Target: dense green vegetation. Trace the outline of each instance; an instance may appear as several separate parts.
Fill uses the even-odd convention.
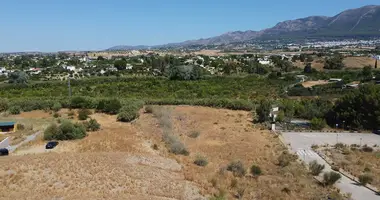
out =
[[[132,78],[99,78],[83,80],[75,80],[71,81],[72,92],[73,96],[102,97],[134,98],[146,100],[159,99],[196,99],[213,98],[218,99],[222,98],[231,99],[253,99],[260,95],[273,97],[278,96],[282,88],[289,84],[289,81],[279,80],[269,80],[262,77],[254,76],[248,76],[244,77],[214,77],[191,81],[180,81],[170,80],[163,78],[152,77]],[[41,83],[36,83],[28,85],[0,85],[0,97],[13,98],[20,97],[24,98],[29,97],[68,97],[68,91],[67,82],[45,82]]]
[[[44,139],[47,140],[72,140],[84,138],[87,135],[85,127],[81,124],[79,123],[75,123],[75,124],[69,121],[64,121],[58,126],[57,124],[53,124],[48,127],[47,128],[44,133]]]
[[[375,85],[366,85],[357,90],[353,91],[337,101],[333,109],[326,116],[328,123],[332,126],[337,123],[340,124],[344,124],[345,128],[371,129],[375,129],[380,128],[380,87]]]

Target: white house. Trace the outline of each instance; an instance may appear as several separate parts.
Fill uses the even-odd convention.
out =
[[[76,69],[76,67],[74,66],[63,66],[64,69],[71,71],[75,71]]]
[[[131,70],[133,67],[133,65],[129,64],[126,65],[126,70]]]

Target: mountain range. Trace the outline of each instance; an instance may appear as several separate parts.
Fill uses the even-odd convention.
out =
[[[344,38],[367,37],[380,37],[380,5],[370,5],[359,8],[346,10],[332,17],[322,16],[313,16],[280,22],[273,27],[258,31],[249,30],[247,31],[239,31],[229,32],[218,36],[202,39],[194,40],[190,40],[178,43],[174,43],[163,45],[153,46],[150,48],[160,47],[183,47],[195,45],[222,45],[234,43],[242,43],[254,40],[292,39],[303,38],[311,38],[315,39],[322,38]],[[148,46],[124,46],[123,45],[113,47],[107,50],[125,50],[149,48]]]

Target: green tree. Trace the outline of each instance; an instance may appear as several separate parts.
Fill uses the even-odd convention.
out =
[[[332,126],[337,123],[341,123],[345,120],[345,126],[351,128],[366,129],[371,130],[379,128],[380,120],[380,87],[373,85],[365,85],[356,90],[352,91],[338,100],[332,110],[326,116],[328,123]]]
[[[126,64],[127,64],[125,60],[116,60],[114,63],[114,67],[118,69],[120,71],[121,70],[125,70],[126,68]]]
[[[364,80],[371,80],[373,76],[372,67],[370,66],[365,66],[362,70],[361,74]]]
[[[271,106],[271,102],[266,100],[262,100],[259,105],[258,105],[256,109],[256,113],[258,118],[258,122],[264,122],[269,121],[270,117],[269,117]]]
[[[326,123],[324,119],[318,118],[313,118],[310,123],[311,125],[311,129],[316,130],[322,130],[326,125]]]
[[[28,82],[29,77],[26,73],[22,71],[17,71],[19,72],[14,72],[9,75],[9,83],[16,84],[27,84]]]
[[[342,56],[343,55],[337,54],[332,57],[326,59],[325,61],[324,68],[327,69],[341,69],[345,67],[344,63],[343,62],[344,57]]]
[[[312,68],[311,63],[307,63],[305,67],[304,68],[304,73],[312,73]]]

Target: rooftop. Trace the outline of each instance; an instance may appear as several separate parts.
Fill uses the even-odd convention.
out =
[[[15,122],[0,122],[0,126],[11,126],[15,125]]]

